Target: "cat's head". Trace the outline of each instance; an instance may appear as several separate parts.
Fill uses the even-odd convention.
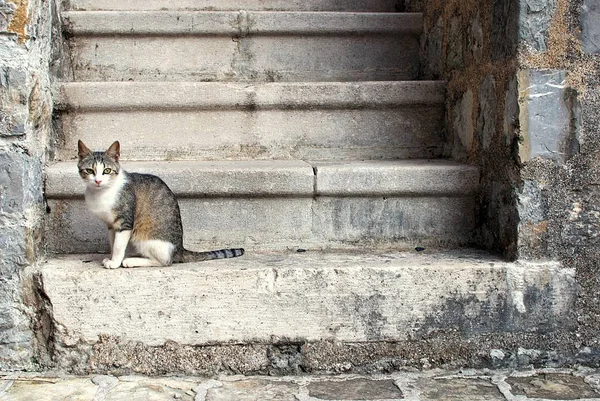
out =
[[[95,189],[109,188],[117,181],[116,179],[119,175],[121,169],[119,164],[120,152],[120,145],[117,140],[104,152],[92,152],[80,139],[78,142],[78,153],[79,159],[78,164],[79,174],[88,187]]]

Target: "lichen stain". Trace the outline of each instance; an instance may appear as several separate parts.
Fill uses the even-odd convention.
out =
[[[547,240],[547,236],[549,227],[549,222],[545,220],[537,223],[531,222],[526,222],[521,225],[521,239],[524,241],[533,249],[537,248],[544,245]]]
[[[29,39],[29,35],[27,35],[26,30],[27,26],[29,23],[29,16],[28,12],[29,0],[9,0],[9,2],[15,4],[16,8],[12,19],[7,29],[9,32],[17,34],[19,43],[23,43]]]

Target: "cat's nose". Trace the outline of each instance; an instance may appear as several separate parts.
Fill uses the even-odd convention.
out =
[[[102,184],[101,183],[101,181],[99,180],[95,180],[95,183],[98,185]]]

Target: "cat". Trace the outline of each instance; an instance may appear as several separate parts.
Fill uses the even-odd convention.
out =
[[[79,173],[86,185],[85,196],[86,205],[91,212],[108,226],[111,251],[111,257],[103,260],[104,268],[168,266],[174,263],[191,262],[235,257],[244,255],[244,248],[235,248],[204,252],[195,252],[187,250],[183,247],[183,230],[179,207],[176,197],[166,184],[158,177],[154,175],[124,172],[120,164],[120,145],[117,140],[104,152],[93,152],[79,139],[78,144],[78,165]],[[124,257],[128,243],[132,244],[142,257]]]

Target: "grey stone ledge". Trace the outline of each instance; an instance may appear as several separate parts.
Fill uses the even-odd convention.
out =
[[[239,344],[272,342],[274,337],[312,341],[331,339],[354,342],[396,340],[406,340],[416,333],[446,324],[456,325],[456,311],[447,307],[461,301],[470,319],[461,329],[478,333],[519,327],[523,330],[533,330],[549,319],[558,325],[568,324],[570,313],[577,292],[573,269],[562,268],[557,262],[508,263],[481,253],[457,252],[426,254],[407,252],[374,253],[310,252],[248,253],[241,258],[176,265],[169,267],[107,270],[101,267],[102,255],[75,255],[51,260],[41,267],[43,287],[53,306],[53,318],[58,323],[57,339],[64,347],[81,342],[95,344],[100,334],[154,346],[161,346],[168,340],[181,344],[196,345],[234,342]],[[542,298],[527,295],[539,292]]]
[[[416,196],[472,196],[479,188],[479,173],[476,167],[443,160],[414,160],[315,162],[277,160],[273,161],[161,161],[157,162],[123,161],[123,167],[126,171],[155,174],[161,177],[179,197],[234,196],[260,197],[265,196]],[[84,186],[77,172],[76,161],[55,163],[47,168],[46,197],[55,199],[79,197],[83,196]]]
[[[244,195],[255,197],[268,195],[273,196],[313,196],[314,176],[312,168],[309,164],[301,161],[217,161],[195,162],[186,161],[144,162],[123,162],[123,167],[126,171],[159,175],[175,194],[182,197],[203,196],[236,196]],[[71,162],[60,162],[49,167],[47,171],[47,188],[46,195],[50,198],[58,198],[81,197],[85,188],[84,184],[78,174],[76,161]]]
[[[236,36],[286,34],[304,35],[385,34],[400,34],[419,35],[422,30],[422,14],[418,13],[309,12],[259,11],[106,11],[71,11],[65,13],[66,29],[73,35],[105,36],[110,35],[152,35],[168,36],[175,35],[231,35]]]
[[[332,195],[340,196],[347,195],[391,195],[400,194],[405,196],[426,194],[431,195],[453,195],[466,196],[474,194],[479,186],[479,171],[477,167],[444,160],[398,160],[392,161],[326,162],[317,162],[313,163],[317,171],[317,182],[316,195]]]
[[[86,82],[66,83],[61,85],[57,105],[59,109],[83,111],[140,110],[176,110],[249,109],[268,109],[339,108],[344,109],[394,107],[406,105],[431,104],[444,104],[446,85],[443,81],[373,81],[365,82],[266,83],[261,84],[203,82]]]
[[[204,10],[208,11],[221,10],[237,11],[241,8],[239,0],[131,0],[127,1],[117,0],[72,0],[69,4],[72,10],[193,10]],[[374,12],[396,12],[397,0],[267,0],[245,0],[243,6],[245,10],[316,11],[351,11]]]

